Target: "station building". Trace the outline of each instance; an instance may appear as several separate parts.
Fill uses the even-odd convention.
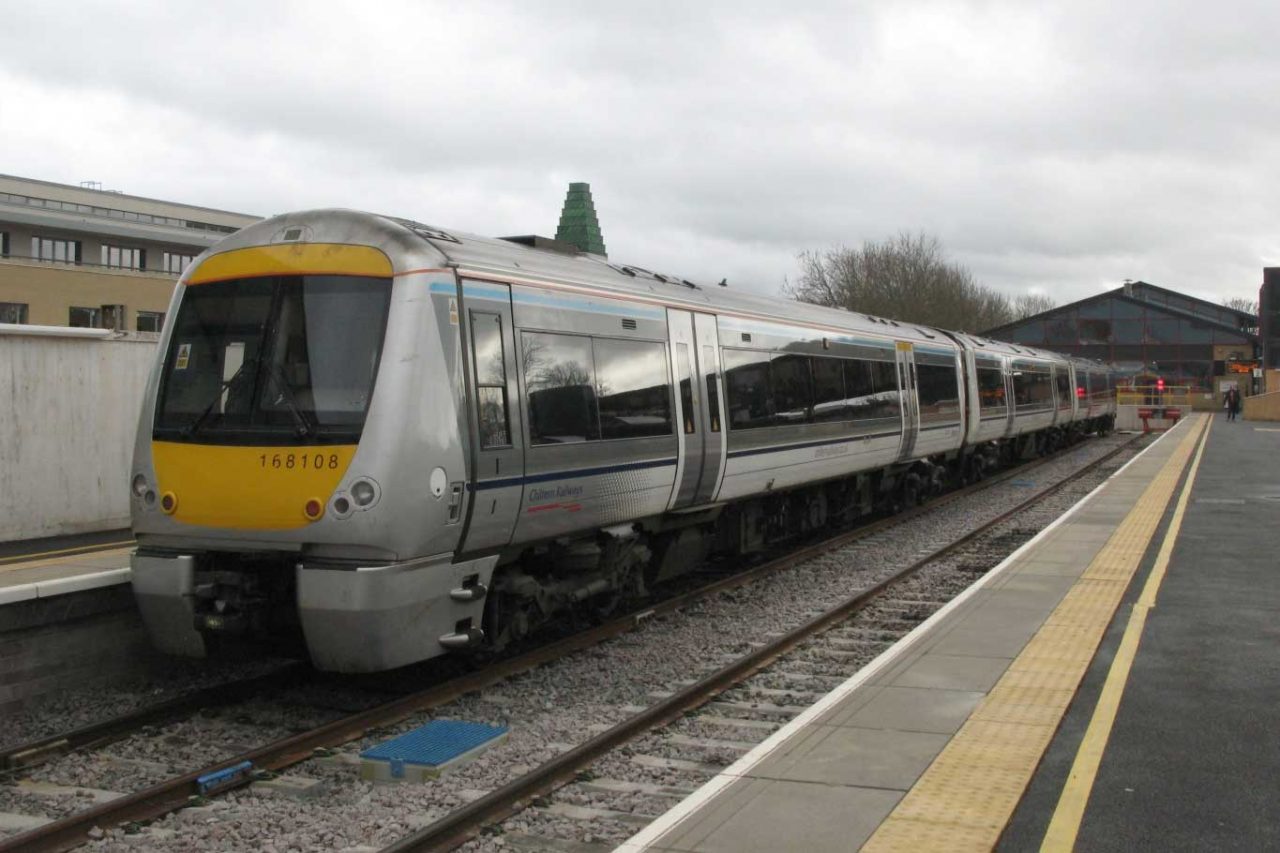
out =
[[[178,276],[197,255],[227,235],[257,221],[259,217],[78,186],[0,175],[0,323],[107,328],[122,331],[159,332]]]
[[[1148,385],[1162,378],[1168,386],[1187,386],[1206,393],[1218,393],[1226,383],[1234,382],[1245,393],[1260,389],[1260,381],[1255,384],[1260,353],[1259,319],[1255,315],[1136,280],[1116,289],[987,331],[988,337],[1040,347],[1116,365],[1125,384]]]

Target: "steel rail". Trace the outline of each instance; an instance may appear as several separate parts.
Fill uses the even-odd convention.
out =
[[[707,596],[744,585],[762,576],[786,569],[822,553],[876,534],[1007,480],[1024,474],[1080,448],[1076,445],[990,477],[978,483],[950,492],[927,504],[889,516],[801,548],[766,563],[667,599],[654,605],[451,680],[272,743],[89,808],[19,834],[0,839],[0,851],[65,851],[84,843],[92,829],[154,819],[186,806],[194,796],[226,792],[252,782],[256,772],[278,771],[312,757],[317,750],[336,746],[361,737],[367,729],[392,725],[416,713],[423,712],[630,631],[651,618],[671,613]],[[251,765],[251,772],[230,775],[216,790],[202,789],[199,779],[246,764]],[[1081,474],[1129,446],[1132,440],[1081,470]]]
[[[526,774],[388,846],[381,853],[452,850],[476,836],[484,826],[495,824],[523,810],[535,799],[553,792],[600,758],[650,730],[671,723],[760,671],[814,636],[843,621],[869,605],[889,589],[997,527],[1130,447],[1136,438],[1120,446],[1054,485],[1048,486],[992,520],[823,612],[796,628],[591,739],[563,753]]]
[[[65,752],[102,746],[125,737],[148,725],[165,722],[189,712],[230,704],[251,696],[264,689],[292,685],[309,674],[309,666],[295,662],[263,674],[236,681],[222,683],[204,688],[60,734],[31,740],[0,749],[0,769],[6,772],[31,768]]]

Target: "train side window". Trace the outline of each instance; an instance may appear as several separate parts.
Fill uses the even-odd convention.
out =
[[[1072,398],[1070,378],[1065,368],[1061,368],[1055,376],[1055,382],[1058,398],[1057,404],[1060,409],[1071,409],[1073,396]]]
[[[980,410],[982,414],[1003,414],[1007,408],[1003,371],[997,367],[983,367],[979,366],[976,371]]]
[[[617,439],[669,435],[672,431],[670,384],[666,347],[661,343],[615,339],[592,338],[600,424],[600,438]],[[687,411],[693,417],[691,406]]]
[[[690,358],[689,345],[684,343],[676,343],[676,352],[683,423],[683,430],[685,434],[696,434],[696,420],[697,414],[695,410],[692,385],[693,381],[693,372]]]
[[[916,366],[917,376],[917,391],[921,422],[952,420],[959,410],[957,379],[955,368],[920,363]]]
[[[770,355],[766,352],[731,349],[723,349],[722,354],[727,398],[728,424],[731,430],[750,429],[770,426],[774,423],[769,379]]]
[[[876,361],[869,364],[874,390],[875,409],[873,417],[882,418],[899,418],[901,414],[901,393],[899,388],[896,364],[892,361]]]
[[[582,442],[599,439],[600,435],[591,341],[589,337],[558,334],[523,332],[522,337],[522,350],[529,415],[531,443],[535,445]]]
[[[778,424],[803,423],[811,420],[813,397],[808,356],[795,354],[774,355],[770,365],[772,389],[775,417]]]
[[[1049,409],[1053,407],[1052,397],[1053,387],[1049,372],[1039,365],[1027,362],[1015,362],[1013,377],[1015,402],[1018,408],[1030,410]]]
[[[843,370],[848,418],[856,420],[873,419],[880,416],[878,412],[879,407],[873,374],[874,363],[866,361],[849,359],[843,362]]]
[[[849,405],[844,384],[844,366],[840,359],[816,357],[812,359],[813,382],[814,380],[813,410],[814,420],[820,422],[845,420],[850,416]]]
[[[715,352],[713,347],[705,344],[702,348],[703,358],[703,363],[707,392],[707,402],[710,419],[710,432],[717,433],[721,431],[720,422],[720,410],[717,377],[714,369],[715,359]]]
[[[502,335],[501,316],[494,314],[472,312],[471,326],[476,386],[479,437],[481,448],[486,449],[510,446],[505,365]]]

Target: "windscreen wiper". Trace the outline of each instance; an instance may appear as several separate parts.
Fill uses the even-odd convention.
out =
[[[182,430],[183,437],[192,437],[210,416],[221,399],[242,377],[251,375],[252,371],[247,370],[251,365],[256,366],[257,358],[252,358],[244,361],[230,378],[222,382],[210,402],[197,418]]]
[[[305,438],[315,431],[316,425],[312,418],[298,406],[292,389],[284,377],[283,372],[279,365],[273,362],[268,362],[268,377],[276,386],[280,393],[277,403],[282,402],[287,407],[295,421],[297,434],[301,438]]]

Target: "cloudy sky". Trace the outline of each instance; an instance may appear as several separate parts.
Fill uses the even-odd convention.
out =
[[[924,230],[982,281],[1009,293],[1048,292],[1062,303],[1138,278],[1208,298],[1256,296],[1263,266],[1280,264],[1280,235],[1270,199],[1280,194],[1280,4],[1273,2],[806,2],[425,2],[72,2],[0,0],[0,172],[72,184],[91,179],[126,192],[261,215],[324,205],[363,208],[484,235],[553,234],[568,181],[590,182],[611,259],[772,294],[797,271],[796,254]]]

